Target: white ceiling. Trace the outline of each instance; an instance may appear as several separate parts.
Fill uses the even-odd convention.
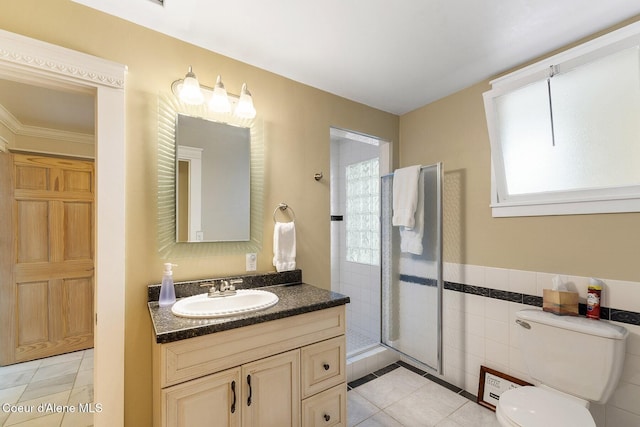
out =
[[[403,114],[634,16],[640,14],[640,2],[635,0],[327,0],[316,2],[300,0],[164,0],[164,5],[155,0],[73,0],[80,3],[291,79],[391,113]]]

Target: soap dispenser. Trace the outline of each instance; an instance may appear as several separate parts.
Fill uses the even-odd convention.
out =
[[[171,305],[176,302],[175,290],[174,286],[173,277],[172,267],[177,266],[176,264],[168,263],[164,263],[164,269],[160,293],[159,302],[159,306],[163,307]]]

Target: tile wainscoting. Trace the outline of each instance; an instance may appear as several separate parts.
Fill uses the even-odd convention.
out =
[[[444,270],[445,289],[443,299],[443,352],[444,372],[443,379],[473,394],[477,394],[480,365],[484,365],[522,379],[531,381],[518,344],[515,317],[516,311],[542,305],[542,289],[550,288],[555,274],[450,263],[445,263]],[[627,353],[620,383],[615,393],[606,405],[592,405],[590,409],[599,427],[635,427],[640,425],[640,409],[637,404],[640,400],[640,283],[599,278],[605,282],[602,300],[602,317],[618,323],[627,328],[630,333],[627,343]],[[564,282],[571,283],[579,293],[581,302],[585,303],[589,278],[560,274]],[[589,357],[588,348],[578,352],[576,357]]]

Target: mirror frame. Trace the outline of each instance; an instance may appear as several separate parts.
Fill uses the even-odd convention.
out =
[[[193,106],[182,102],[170,92],[163,92],[158,95],[158,144],[157,153],[158,173],[157,178],[158,234],[158,251],[163,259],[169,259],[242,253],[258,253],[262,248],[264,200],[264,143],[262,122],[259,118],[249,119],[238,118],[229,113],[222,114],[209,112],[205,105]],[[176,120],[178,114],[188,115],[231,125],[250,128],[251,141],[250,178],[250,237],[249,241],[223,242],[176,242],[176,144],[175,140]]]

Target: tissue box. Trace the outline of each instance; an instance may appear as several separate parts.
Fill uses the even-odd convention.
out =
[[[543,289],[543,310],[549,312],[559,315],[567,315],[578,316],[579,313],[578,306],[579,293],[575,292],[558,291],[550,289]]]

